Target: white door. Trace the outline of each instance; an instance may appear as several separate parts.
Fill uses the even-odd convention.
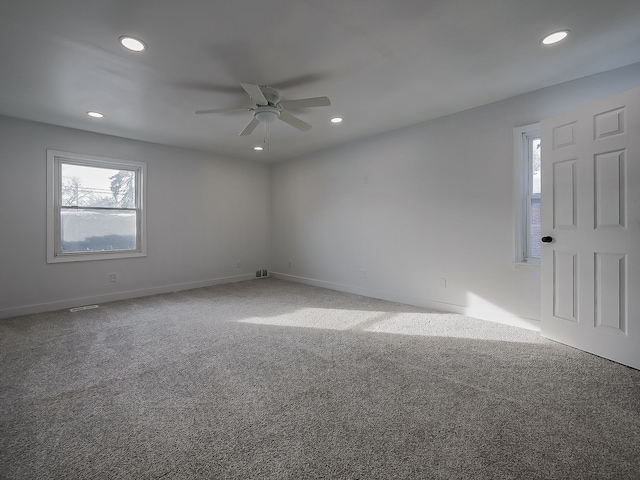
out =
[[[635,368],[640,370],[640,87],[542,122],[542,230],[547,242],[542,244],[541,330],[543,336]]]

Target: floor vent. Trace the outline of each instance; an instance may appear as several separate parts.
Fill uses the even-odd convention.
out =
[[[88,306],[83,306],[75,307],[70,309],[70,312],[75,312],[92,309],[99,308],[98,305],[86,305]]]

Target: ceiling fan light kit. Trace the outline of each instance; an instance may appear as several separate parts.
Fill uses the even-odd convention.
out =
[[[259,106],[254,113],[254,117],[261,123],[271,123],[275,121],[279,116],[280,112],[277,108],[269,106]]]

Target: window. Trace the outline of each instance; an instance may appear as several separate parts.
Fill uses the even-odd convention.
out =
[[[541,209],[541,149],[540,124],[534,124],[514,129],[514,147],[516,183],[516,264],[540,265]]]
[[[63,152],[47,151],[48,194],[47,199],[47,259],[48,263],[146,256],[145,219],[143,204],[146,167],[143,163],[74,154]]]

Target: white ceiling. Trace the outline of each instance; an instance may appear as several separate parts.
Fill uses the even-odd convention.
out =
[[[0,114],[92,131],[262,161],[287,159],[356,139],[363,138],[545,87],[640,61],[640,0],[232,0],[2,0],[0,4]],[[238,135],[251,118],[251,113],[207,115],[194,115],[195,110],[252,106],[239,82],[273,86],[282,90],[283,100],[328,95],[333,105],[291,112],[314,127],[305,134],[280,121],[271,128],[269,152],[254,152],[251,147],[262,142],[261,128],[245,138]],[[149,45],[144,53],[127,52],[117,41],[124,34],[136,36]],[[544,35],[565,27],[572,31],[568,40],[548,48],[539,43]],[[105,118],[96,121],[85,114],[89,109],[105,113]],[[335,126],[328,120],[338,114],[346,120]]]

